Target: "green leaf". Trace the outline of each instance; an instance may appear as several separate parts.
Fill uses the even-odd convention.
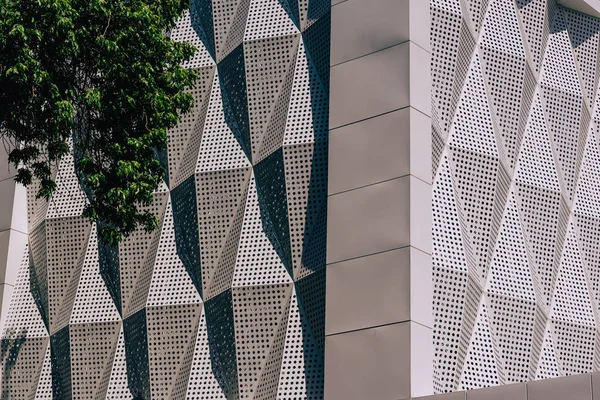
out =
[[[39,186],[37,197],[50,198],[57,189],[53,174],[58,163],[68,152],[73,151],[77,174],[89,200],[83,215],[99,225],[101,235],[108,243],[115,244],[139,227],[148,230],[156,229],[159,220],[145,209],[153,202],[154,194],[164,177],[164,168],[156,158],[157,151],[167,147],[167,130],[177,124],[181,115],[191,109],[194,99],[185,89],[193,87],[199,75],[197,71],[183,69],[183,64],[192,58],[196,50],[191,44],[177,43],[162,34],[173,28],[176,19],[181,17],[188,6],[186,1],[160,0],[109,1],[105,0],[57,0],[20,2],[0,1],[0,137],[21,145],[10,152],[9,161],[18,168],[16,180],[26,185],[36,182]]]

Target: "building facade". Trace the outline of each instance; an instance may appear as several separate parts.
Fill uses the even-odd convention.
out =
[[[72,157],[63,159],[55,172],[58,190],[48,203],[28,196],[29,245],[22,261],[6,323],[3,345],[2,399],[284,399],[323,398],[323,381],[329,60],[330,3],[319,1],[197,1],[171,34],[174,39],[192,42],[199,50],[188,66],[199,68],[201,77],[193,91],[196,105],[169,134],[168,150],[161,157],[169,174],[157,192],[150,210],[160,217],[160,226],[154,233],[136,232],[115,249],[98,240],[96,228],[80,216],[87,199],[77,183]]]
[[[434,391],[441,392],[482,387],[591,372],[600,369],[600,235],[600,111],[598,99],[600,19],[550,1],[432,1],[432,21],[433,191],[434,373]]]
[[[95,228],[79,215],[87,201],[77,182],[72,158],[64,158],[55,172],[59,190],[49,202],[27,197],[28,244],[19,267],[9,256],[6,270],[17,275],[5,322],[2,350],[2,399],[228,399],[400,400],[445,393],[440,399],[526,399],[565,398],[590,400],[599,394],[600,353],[600,2],[594,0],[321,0],[191,0],[190,10],[171,34],[175,39],[192,42],[200,50],[188,65],[201,70],[193,109],[169,135],[168,150],[159,156],[169,172],[150,209],[161,218],[158,231],[135,233],[114,249],[99,240]]]

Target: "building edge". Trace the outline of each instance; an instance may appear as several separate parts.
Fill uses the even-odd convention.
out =
[[[27,200],[26,189],[13,180],[17,170],[8,163],[8,150],[0,146],[0,191],[0,319],[0,332],[4,332],[4,326],[6,319],[21,260],[27,244]]]
[[[326,311],[325,366],[325,400],[388,399],[400,400],[433,394],[432,279],[431,254],[431,140],[430,21],[429,2],[414,0],[339,1],[333,0],[331,14],[330,118]]]

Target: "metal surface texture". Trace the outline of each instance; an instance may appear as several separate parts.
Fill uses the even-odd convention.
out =
[[[550,0],[431,0],[432,25],[433,189],[434,385],[437,393],[591,372],[600,370],[600,182],[599,19],[563,7]]]
[[[330,3],[323,0],[192,0],[190,9],[171,34],[176,40],[189,41],[200,49],[188,66],[200,69],[201,77],[194,89],[195,106],[170,133],[164,161],[169,172],[149,209],[160,217],[159,228],[153,232],[136,231],[115,249],[99,240],[96,228],[80,216],[87,199],[77,183],[72,157],[64,158],[55,172],[58,190],[49,202],[28,196],[29,242],[18,276],[2,342],[2,399],[79,399],[322,399],[325,302]]]

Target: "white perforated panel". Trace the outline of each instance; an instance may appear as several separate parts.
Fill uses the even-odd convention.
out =
[[[554,0],[431,0],[433,187],[434,343],[434,388],[437,393],[596,371],[600,352],[598,333],[600,289],[600,206],[600,148],[597,110],[600,20],[557,6]]]

